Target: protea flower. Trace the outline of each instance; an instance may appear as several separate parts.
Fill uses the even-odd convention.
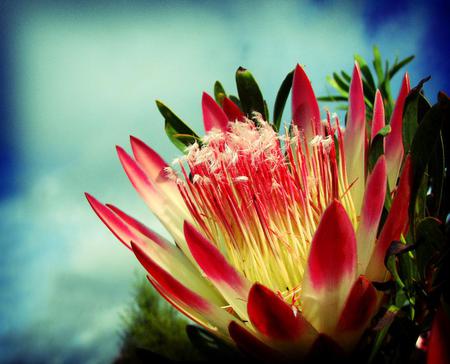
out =
[[[259,114],[245,115],[230,99],[224,98],[221,108],[206,92],[201,102],[206,136],[186,149],[186,153],[170,166],[151,148],[135,137],[130,137],[134,158],[117,146],[119,158],[132,184],[173,237],[175,244],[165,239],[113,205],[103,204],[87,193],[88,200],[99,217],[125,246],[131,249],[148,273],[148,280],[162,296],[180,311],[218,337],[248,353],[265,358],[290,358],[310,356],[322,345],[339,352],[349,352],[355,346],[377,310],[382,298],[371,282],[385,280],[388,274],[383,263],[390,242],[401,239],[407,228],[411,169],[408,156],[404,159],[402,141],[402,112],[405,98],[409,91],[409,79],[405,76],[390,123],[391,131],[383,142],[385,146],[371,165],[371,144],[385,125],[382,95],[377,91],[372,121],[366,121],[363,89],[359,67],[355,64],[350,90],[349,107],[345,130],[341,127],[337,116],[328,115],[323,121],[309,80],[301,66],[296,66],[292,88],[292,124],[279,134]],[[393,197],[389,213],[380,229],[380,223],[386,195]]]

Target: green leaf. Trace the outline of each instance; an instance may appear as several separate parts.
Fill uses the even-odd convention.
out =
[[[337,83],[333,77],[327,76],[326,78],[327,82],[347,100],[349,95],[348,92],[344,91]]]
[[[275,100],[273,116],[273,121],[274,129],[278,131],[280,127],[283,113],[287,99],[289,95],[292,86],[293,80],[294,70],[289,72],[283,81],[280,87]]]
[[[414,210],[414,219],[410,225],[413,229],[415,222],[425,217],[427,213],[426,208],[428,186],[429,178],[426,172],[417,191],[415,201],[415,205],[411,207],[411,211]]]
[[[380,87],[384,99],[385,113],[386,115],[390,116],[392,113],[393,104],[394,104],[392,96],[390,82],[390,78],[388,77],[389,69],[389,63],[386,59],[385,66],[385,70],[384,79]]]
[[[389,72],[389,78],[392,79],[399,70],[411,62],[415,57],[416,56],[412,55],[404,59],[398,63],[396,62]]]
[[[384,76],[382,68],[382,64],[381,55],[379,50],[377,46],[374,46],[373,49],[374,60],[373,61],[373,65],[375,69],[377,75],[378,81],[378,85],[381,85],[383,82]]]
[[[222,106],[223,99],[226,97],[226,93],[222,85],[219,81],[216,81],[214,85],[214,96],[217,103],[221,106]]]
[[[233,95],[229,95],[229,99],[232,101],[242,110],[242,106],[240,101],[239,98]]]
[[[335,72],[333,73],[333,77],[338,87],[343,91],[349,94],[350,84],[346,82]]]
[[[332,95],[330,96],[323,96],[317,97],[317,100],[323,102],[330,102],[343,101],[347,101],[347,98],[343,96],[337,95]]]
[[[442,230],[442,223],[438,220],[432,217],[428,217],[423,219],[416,225],[415,232],[416,239],[415,246],[417,265],[418,271],[423,281],[427,278],[427,270],[431,260],[438,254],[440,250],[445,244],[445,237]]]
[[[160,101],[156,99],[156,104],[160,112],[163,116],[165,120],[165,131],[169,138],[176,147],[184,153],[186,146],[190,145],[197,141],[197,142],[201,142],[199,136],[186,124],[166,106]]]
[[[270,115],[268,105],[265,99],[264,102],[264,114],[262,115],[268,115],[266,116]],[[269,121],[268,117],[264,119],[267,121]]]
[[[394,302],[397,307],[409,307],[409,314],[411,321],[414,317],[415,313],[414,304],[415,306],[415,299],[414,294],[411,294],[413,281],[415,283],[417,272],[413,260],[413,256],[411,252],[414,248],[414,244],[405,244],[399,241],[393,241],[389,247],[385,259],[385,264],[388,270],[391,274],[396,284],[396,288],[394,296]]]
[[[236,80],[237,88],[243,111],[250,117],[254,111],[261,113],[265,120],[267,120],[268,115],[266,115],[264,101],[262,94],[258,85],[252,74],[246,69],[240,66],[236,72]]]
[[[375,328],[377,332],[368,361],[368,363],[373,363],[376,356],[381,347],[388,332],[392,324],[400,309],[394,305],[390,305],[387,310],[387,311]]]
[[[391,131],[391,127],[388,125],[378,131],[373,140],[369,148],[368,157],[368,163],[369,171],[372,171],[378,159],[384,152],[384,139]]]
[[[349,84],[351,83],[351,76],[343,70],[341,70],[341,74],[343,79]]]
[[[424,103],[428,103],[424,97],[422,93],[422,88],[424,83],[429,80],[429,76],[428,78],[421,80],[417,86],[411,90],[406,99],[403,112],[403,125],[402,132],[403,144],[405,152],[408,152],[422,116],[424,116],[419,114],[419,105],[422,105],[421,108],[424,109]],[[427,108],[430,108],[429,104]]]
[[[385,265],[388,270],[391,274],[399,288],[404,288],[405,284],[400,276],[398,269],[397,262],[398,257],[408,252],[414,248],[414,246],[410,244],[411,245],[406,245],[399,241],[393,241],[389,247],[385,259]]]
[[[411,144],[410,150],[412,166],[413,176],[410,205],[410,218],[412,223],[414,223],[414,215],[415,203],[419,189],[422,184],[426,169],[436,145],[439,140],[444,121],[450,120],[450,101],[448,97],[441,95],[438,103],[431,108],[425,115],[419,126]],[[412,230],[415,227],[411,226]]]

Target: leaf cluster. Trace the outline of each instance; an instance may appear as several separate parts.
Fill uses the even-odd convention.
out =
[[[274,115],[270,116],[269,109],[256,80],[251,72],[243,67],[239,67],[236,72],[235,76],[237,95],[231,94],[227,94],[223,86],[220,81],[216,81],[214,85],[214,98],[219,105],[222,105],[223,99],[227,97],[238,106],[243,113],[250,119],[255,112],[261,114],[265,120],[271,123],[275,130],[279,130],[281,123],[283,113],[292,85],[294,71],[289,72],[282,83],[276,97],[273,114]],[[180,151],[185,152],[186,147],[196,142],[201,144],[201,140],[196,132],[185,122],[173,112],[162,102],[157,99],[156,104],[165,121],[165,131],[171,141]]]
[[[408,360],[412,362],[423,360],[423,353],[415,349],[415,344],[419,335],[427,335],[436,312],[440,306],[450,307],[450,270],[450,225],[449,221],[450,211],[449,155],[450,135],[450,100],[443,92],[439,93],[437,103],[432,106],[424,96],[422,90],[425,79],[412,89],[406,100],[403,113],[403,144],[406,154],[411,155],[412,171],[411,192],[409,214],[410,225],[408,233],[399,241],[392,242],[385,259],[385,264],[392,279],[377,287],[387,294],[388,299],[377,319],[371,333],[370,362],[399,363]]]
[[[360,68],[362,76],[362,80],[368,119],[372,119],[376,89],[380,90],[383,99],[386,118],[389,121],[394,107],[394,101],[391,90],[391,81],[398,72],[412,61],[416,57],[412,55],[400,60],[396,57],[391,67],[389,60],[383,62],[380,52],[377,46],[373,46],[373,59],[372,61],[373,71],[366,60],[361,56],[357,54],[354,57]],[[326,78],[328,82],[338,94],[317,97],[319,101],[330,102],[340,102],[336,109],[348,111],[348,100],[351,81],[351,76],[346,71],[342,70],[339,72],[335,72]]]

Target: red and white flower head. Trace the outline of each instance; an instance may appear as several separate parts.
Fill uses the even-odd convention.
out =
[[[409,80],[405,76],[390,125],[392,130],[385,142],[385,154],[380,156],[372,168],[368,168],[367,147],[385,123],[382,97],[377,91],[370,136],[367,130],[363,90],[359,67],[356,63],[350,88],[349,109],[345,131],[340,125],[337,117],[322,118],[310,83],[301,66],[295,68],[292,90],[292,124],[279,134],[257,113],[245,116],[233,102],[226,98],[221,107],[207,94],[203,94],[202,105],[206,134],[200,141],[189,146],[185,154],[169,166],[157,153],[137,138],[131,137],[133,157],[118,146],[119,158],[131,182],[174,239],[175,244],[165,239],[114,206],[102,204],[89,194],[88,199],[95,212],[117,237],[132,250],[147,271],[149,280],[158,292],[180,311],[224,340],[235,344],[242,350],[269,358],[279,355],[289,358],[309,355],[324,345],[338,351],[351,350],[367,327],[379,304],[379,297],[371,281],[383,281],[387,274],[383,261],[389,244],[401,237],[408,225],[407,217],[411,171],[409,158],[405,159],[390,211],[380,232],[379,226],[388,184],[394,190],[404,157],[401,136],[401,118],[404,101],[409,89]]]

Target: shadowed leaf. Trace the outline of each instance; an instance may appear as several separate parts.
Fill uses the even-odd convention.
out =
[[[223,99],[227,96],[225,91],[222,85],[219,81],[216,81],[214,85],[214,94],[215,100],[221,107],[222,105]]]
[[[265,120],[267,120],[266,110],[263,97],[259,87],[256,81],[251,73],[246,69],[240,66],[236,72],[236,80],[237,88],[243,111],[248,115],[251,116],[252,112],[256,111],[262,114]]]
[[[289,72],[283,81],[277,94],[274,107],[273,118],[273,122],[275,130],[279,130],[281,123],[282,117],[286,102],[290,92],[292,85],[293,80],[294,70]]]
[[[197,134],[186,124],[166,106],[161,102],[157,100],[156,103],[159,110],[165,119],[165,130],[169,138],[176,147],[183,152],[185,151],[185,147],[195,142],[200,140]]]

